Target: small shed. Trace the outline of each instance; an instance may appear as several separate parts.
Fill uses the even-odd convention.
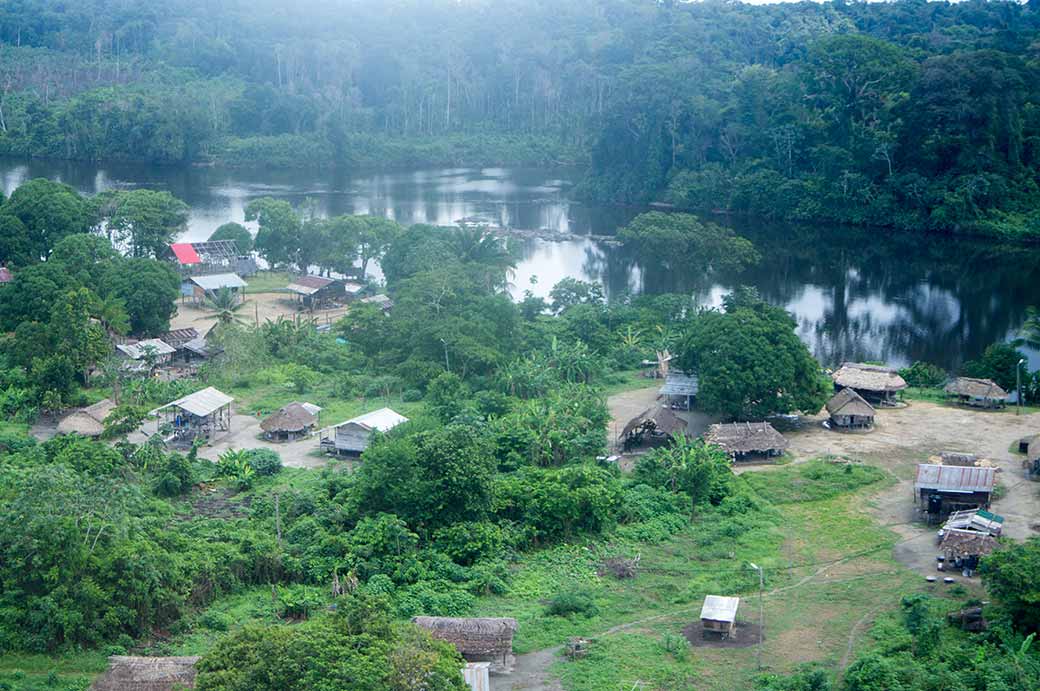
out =
[[[174,356],[175,358],[183,355],[183,348],[186,343],[200,337],[198,330],[193,327],[174,329],[167,332],[157,338],[172,347],[176,352]]]
[[[689,375],[679,371],[669,371],[665,378],[665,382],[659,392],[670,406],[680,408],[684,410],[690,410],[699,390],[699,379],[694,375]]]
[[[981,558],[993,552],[1000,546],[998,540],[988,533],[955,528],[946,531],[939,548],[947,563],[951,563],[956,568],[964,569],[968,574],[976,569]]]
[[[195,689],[196,672],[195,665],[200,658],[196,656],[184,657],[159,657],[109,656],[107,670],[89,686],[89,691],[174,691],[178,689]]]
[[[420,616],[411,619],[414,624],[429,632],[432,637],[453,644],[464,659],[468,662],[488,662],[492,673],[508,673],[512,671],[514,660],[512,645],[514,634],[517,628],[517,621],[512,618],[460,618]]]
[[[313,275],[305,275],[293,279],[286,288],[305,309],[314,309],[332,305],[343,299],[345,295],[344,282],[325,277]]]
[[[384,294],[379,294],[360,299],[361,304],[372,304],[376,306],[385,313],[387,313],[393,308],[393,302],[391,298]]]
[[[348,302],[357,299],[364,290],[365,286],[360,283],[349,281],[343,281],[343,287],[344,297]]]
[[[939,517],[956,511],[989,507],[995,481],[996,468],[990,467],[959,466],[928,464],[918,464],[914,486],[915,502],[920,501],[922,509],[932,516]]]
[[[176,352],[175,348],[160,339],[155,338],[142,340],[135,343],[116,344],[116,351],[123,357],[128,360],[145,364],[150,358],[155,365],[162,365],[170,362]]]
[[[873,405],[890,406],[895,404],[898,392],[907,388],[906,382],[894,369],[883,366],[846,362],[832,376],[836,391],[850,387]]]
[[[871,429],[874,424],[876,411],[855,389],[845,388],[837,392],[826,404],[826,409],[829,414],[829,422],[832,428],[842,430]]]
[[[116,406],[110,399],[104,399],[96,403],[66,415],[57,425],[57,434],[76,434],[87,437],[98,437],[104,432],[104,421]]]
[[[738,597],[709,595],[705,597],[700,616],[702,624],[704,635],[718,635],[724,638],[732,637],[736,631],[736,616],[740,601]]]
[[[653,445],[659,445],[667,443],[675,434],[685,434],[687,422],[676,415],[671,409],[661,406],[656,406],[646,410],[628,422],[622,432],[620,441],[626,451],[637,446],[646,444]]]
[[[208,298],[212,299],[219,290],[224,289],[231,290],[235,295],[237,300],[241,301],[244,288],[248,285],[241,277],[234,273],[222,273],[218,274],[194,276],[190,278],[192,301],[199,305]]]
[[[161,425],[170,424],[173,430],[167,441],[175,444],[189,446],[197,439],[210,440],[222,433],[230,432],[231,425],[231,403],[235,400],[211,386],[180,398],[154,410],[149,414],[159,416]]]
[[[965,377],[956,377],[945,386],[944,391],[950,398],[963,405],[989,409],[996,409],[1005,407],[1008,397],[1008,393],[992,380],[988,379]]]
[[[386,433],[409,419],[388,408],[383,408],[320,430],[320,447],[324,452],[342,455],[360,455],[370,445],[374,432]]]
[[[265,418],[260,424],[261,429],[264,433],[264,438],[271,441],[293,441],[311,433],[318,422],[318,414],[321,408],[313,404],[298,402],[292,402]]]
[[[714,424],[710,426],[704,436],[705,441],[721,448],[737,461],[746,460],[757,457],[774,457],[782,455],[790,443],[769,422],[738,422],[740,423]]]

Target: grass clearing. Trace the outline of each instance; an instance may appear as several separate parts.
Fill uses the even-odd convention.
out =
[[[245,294],[266,293],[282,293],[287,292],[285,289],[292,279],[288,272],[269,271],[260,271],[246,279],[248,285],[244,290]]]
[[[100,651],[74,652],[54,655],[15,653],[0,655],[0,689],[10,689],[14,691],[80,691],[86,689],[96,675],[102,672],[107,666],[107,652]]]
[[[761,497],[774,504],[782,504],[813,501],[830,498],[880,481],[886,477],[886,472],[870,465],[830,462],[825,459],[817,459],[807,463],[794,465],[773,472],[749,472],[742,475]]]

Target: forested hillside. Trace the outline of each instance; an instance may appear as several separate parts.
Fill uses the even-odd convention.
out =
[[[639,0],[536,0],[325,2],[146,0],[13,0],[0,6],[0,153],[84,159],[133,159],[167,163],[211,161],[273,165],[374,165],[592,162],[582,194],[605,201],[668,200],[682,207],[743,212],[772,217],[1005,234],[1040,233],[1035,207],[1040,146],[1039,10],[1036,2],[923,2],[750,5]]]

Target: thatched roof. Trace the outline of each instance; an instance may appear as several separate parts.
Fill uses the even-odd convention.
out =
[[[82,436],[93,437],[100,436],[104,430],[103,422],[116,406],[110,399],[104,399],[92,405],[73,412],[66,416],[58,423],[57,434],[78,434]]]
[[[826,404],[826,409],[830,415],[869,417],[875,417],[875,409],[852,388],[844,388],[832,397]]]
[[[90,686],[90,691],[171,691],[175,688],[194,688],[196,675],[195,665],[200,657],[154,657],[110,656],[108,670]]]
[[[939,460],[942,465],[970,467],[977,465],[978,456],[974,454],[948,451],[944,451],[939,453]]]
[[[905,380],[893,369],[887,367],[846,362],[831,376],[838,386],[867,391],[886,392],[895,392],[908,388]]]
[[[315,425],[317,421],[316,417],[301,402],[294,402],[285,406],[278,411],[265,418],[260,424],[261,429],[266,432],[301,432]]]
[[[946,385],[944,390],[948,394],[984,400],[1006,400],[1008,396],[1007,392],[993,381],[989,379],[985,379],[965,377],[957,377]]]
[[[945,533],[939,549],[949,558],[962,558],[968,556],[985,556],[999,548],[999,542],[992,536],[987,533],[958,529],[951,529]]]
[[[511,618],[458,618],[419,616],[412,619],[414,624],[428,631],[432,637],[453,644],[462,656],[469,662],[490,661],[494,663],[494,671],[508,671],[512,663],[512,639],[517,626],[516,620]]]
[[[622,437],[626,437],[648,422],[652,422],[654,430],[664,435],[669,436],[675,433],[685,432],[688,423],[679,417],[668,407],[658,406],[653,408],[649,408],[628,422],[622,432]]]
[[[715,424],[710,426],[704,436],[705,441],[720,447],[730,454],[761,453],[783,451],[789,446],[788,442],[769,422],[740,422],[742,423]]]

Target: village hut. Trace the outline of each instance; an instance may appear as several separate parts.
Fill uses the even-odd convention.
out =
[[[846,388],[852,388],[862,397],[873,405],[890,406],[895,404],[898,392],[908,388],[905,380],[893,369],[882,366],[845,362],[832,376],[837,391]]]
[[[320,448],[327,453],[342,455],[360,455],[370,445],[374,432],[386,433],[409,419],[388,408],[383,408],[325,428],[320,431]]]
[[[116,406],[110,399],[104,399],[92,405],[73,412],[66,416],[58,423],[57,434],[76,434],[87,437],[99,437],[104,431],[104,421]]]
[[[167,441],[176,445],[191,446],[196,439],[210,440],[222,433],[231,432],[231,403],[235,400],[211,386],[171,402],[154,410],[149,414],[160,417],[160,427],[168,423],[173,430]]]
[[[655,406],[644,411],[627,423],[621,434],[622,447],[626,450],[642,445],[660,445],[666,443],[676,434],[685,434],[687,422],[676,415],[671,409],[661,406]]]
[[[433,638],[451,643],[467,662],[488,662],[492,673],[508,673],[512,671],[514,660],[512,649],[513,636],[517,628],[517,620],[510,618],[459,618],[419,616],[412,619],[414,624],[429,632]]]
[[[665,397],[665,401],[673,408],[680,408],[684,410],[690,410],[699,390],[699,379],[694,375],[689,375],[679,371],[669,371],[665,377],[665,382],[659,391],[659,395]]]
[[[871,429],[874,424],[876,411],[855,389],[846,388],[837,392],[826,404],[826,409],[829,414],[829,423],[832,429],[846,430],[865,429]]]
[[[992,467],[983,467],[928,464],[918,464],[914,486],[915,502],[920,501],[921,509],[926,511],[930,517],[942,517],[952,512],[989,507],[994,485],[996,469]]]
[[[988,533],[962,529],[949,529],[945,534],[940,545],[940,549],[947,564],[951,564],[956,568],[963,569],[968,576],[977,568],[979,560],[999,548],[999,543],[997,539]]]
[[[344,297],[347,302],[350,302],[359,298],[360,294],[364,291],[365,286],[361,283],[350,281],[344,281],[343,284]]]
[[[710,426],[704,436],[705,441],[721,448],[737,461],[747,460],[756,457],[774,457],[782,455],[789,445],[788,441],[768,422],[738,422],[740,423],[716,424]]]
[[[313,275],[305,275],[293,279],[287,287],[288,291],[293,294],[294,300],[298,301],[303,308],[312,310],[333,305],[342,300],[345,295],[344,282],[325,277]]]
[[[170,245],[170,250],[179,272],[183,276],[215,274],[226,272],[233,272],[239,275],[251,276],[258,271],[257,261],[252,256],[242,254],[234,240],[211,240],[187,243],[175,243]]]
[[[176,349],[162,340],[157,338],[143,340],[132,343],[122,343],[115,346],[120,357],[124,359],[127,369],[145,370],[149,369],[149,359],[153,367],[168,364],[176,353]]]
[[[704,636],[717,635],[723,638],[729,638],[735,635],[736,629],[736,614],[739,607],[740,598],[722,596],[706,595],[700,615]]]
[[[1008,393],[992,380],[967,377],[957,377],[946,385],[944,391],[950,398],[963,405],[982,408],[993,409],[1003,408],[1007,404]]]
[[[311,433],[317,424],[320,407],[310,403],[292,402],[264,419],[260,424],[261,429],[264,433],[264,438],[271,441],[293,441]]]
[[[359,301],[363,304],[371,304],[376,306],[385,313],[390,312],[393,306],[393,302],[391,298],[384,294],[379,294],[363,298]]]
[[[184,657],[160,657],[112,656],[108,659],[108,669],[90,685],[90,691],[171,691],[195,688],[196,672],[195,665],[200,658],[196,656]]]
[[[190,295],[194,304],[203,304],[207,298],[213,299],[218,291],[225,289],[232,291],[238,301],[242,300],[244,288],[248,285],[240,276],[234,273],[222,273],[218,274],[193,276],[188,280],[189,285],[185,292],[186,295]]]

